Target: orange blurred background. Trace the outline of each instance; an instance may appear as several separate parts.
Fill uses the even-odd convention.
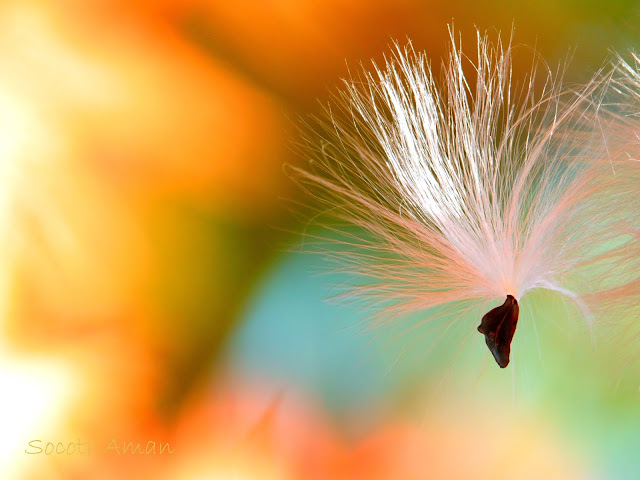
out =
[[[508,419],[488,387],[473,406],[458,403],[452,372],[448,396],[429,403],[430,415],[419,409],[421,395],[438,381],[411,376],[404,387],[380,386],[388,395],[345,406],[334,391],[318,382],[316,389],[266,373],[243,377],[237,369],[256,350],[236,339],[250,319],[247,309],[276,282],[274,271],[288,259],[302,220],[291,213],[291,204],[307,201],[283,172],[283,165],[303,162],[293,152],[296,119],[315,112],[353,67],[383,58],[392,42],[409,38],[438,64],[448,45],[448,24],[453,22],[473,55],[476,28],[501,30],[507,37],[513,25],[515,42],[536,47],[552,66],[569,57],[568,82],[583,82],[602,65],[611,49],[639,45],[637,3],[622,1],[457,2],[329,0],[230,2],[199,0],[55,2],[24,0],[0,4],[0,305],[2,312],[0,347],[1,415],[0,479],[252,479],[599,478],[609,463],[587,461],[591,446],[572,445],[555,422],[517,403]],[[106,447],[120,443],[169,443],[174,453],[127,455]],[[258,336],[276,350],[296,341],[295,328],[315,329],[299,317],[297,327],[279,323],[275,337]],[[63,453],[33,453],[32,440],[62,445]],[[282,281],[284,298],[294,298],[295,275]],[[285,301],[274,310],[282,323],[291,311]],[[92,453],[78,454],[79,443],[91,444]],[[357,364],[360,353],[356,348],[345,362]],[[510,379],[498,390],[509,397]],[[310,371],[321,365],[310,356]],[[327,343],[326,359],[334,349]]]

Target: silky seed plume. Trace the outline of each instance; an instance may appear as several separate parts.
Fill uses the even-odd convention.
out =
[[[486,305],[497,300],[505,303],[486,313],[478,328],[500,368],[509,365],[510,347],[519,317],[519,303],[533,289],[555,290],[574,304],[590,326],[594,320],[592,300],[632,279],[626,276],[618,282],[608,272],[610,258],[624,254],[633,242],[623,227],[629,219],[618,204],[627,187],[612,171],[609,151],[598,122],[600,84],[593,82],[581,89],[562,89],[562,73],[553,73],[535,54],[530,74],[514,81],[511,44],[478,33],[475,61],[464,55],[452,30],[450,52],[437,77],[424,53],[416,52],[411,45],[397,47],[382,67],[377,65],[346,81],[322,115],[305,122],[302,153],[309,162],[307,167],[293,167],[294,177],[313,198],[336,246],[325,254],[334,257],[341,269],[357,277],[348,294],[377,307],[376,320],[392,321],[405,314],[441,306]]]

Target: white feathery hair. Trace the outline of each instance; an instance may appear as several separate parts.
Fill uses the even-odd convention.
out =
[[[619,54],[616,60],[615,67],[617,75],[614,78],[614,86],[618,92],[624,94],[624,103],[623,112],[637,117],[640,116],[640,56],[632,50],[629,54],[629,61]]]
[[[347,80],[321,114],[305,123],[301,152],[309,162],[305,168],[293,167],[295,178],[313,197],[323,220],[336,244],[323,252],[335,258],[339,269],[359,276],[348,293],[378,306],[380,318],[390,319],[400,314],[447,305],[480,305],[512,294],[518,300],[537,287],[559,292],[580,309],[589,323],[592,319],[592,303],[615,297],[636,279],[638,270],[626,265],[623,272],[615,269],[630,259],[635,239],[629,233],[629,209],[624,203],[630,187],[623,177],[615,174],[611,151],[599,120],[600,96],[605,77],[581,89],[562,88],[562,69],[554,74],[532,49],[532,69],[520,83],[514,80],[511,42],[490,41],[486,34],[477,33],[477,59],[465,57],[452,29],[450,50],[437,77],[424,53],[416,52],[411,44],[396,49],[384,63]]]
[[[594,292],[587,297],[600,310],[607,309],[610,313],[637,316],[640,311],[640,278],[637,273],[640,267],[640,226],[637,221],[640,216],[638,209],[640,178],[640,55],[631,50],[628,55],[617,55],[613,60],[613,67],[607,87],[603,92],[603,102],[597,113],[601,124],[607,124],[603,131],[611,150],[609,156],[617,176],[623,178],[626,188],[618,200],[618,209],[627,221],[622,227],[625,234],[636,240],[614,250],[616,262],[615,267],[609,270],[608,275],[616,278],[607,282],[610,288]]]

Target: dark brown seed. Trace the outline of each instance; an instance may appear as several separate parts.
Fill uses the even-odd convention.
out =
[[[517,300],[511,295],[508,295],[504,304],[491,310],[483,316],[481,323],[478,327],[478,331],[485,335],[486,344],[493,355],[497,363],[501,368],[505,368],[509,363],[510,347],[517,325],[519,313],[519,308]]]

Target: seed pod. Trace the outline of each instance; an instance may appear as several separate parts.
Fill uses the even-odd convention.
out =
[[[501,368],[505,368],[509,364],[510,356],[510,347],[517,325],[519,313],[519,308],[517,300],[511,295],[508,295],[505,301],[502,305],[491,310],[483,316],[481,323],[478,327],[478,331],[485,335],[486,344],[493,355],[497,363]]]

